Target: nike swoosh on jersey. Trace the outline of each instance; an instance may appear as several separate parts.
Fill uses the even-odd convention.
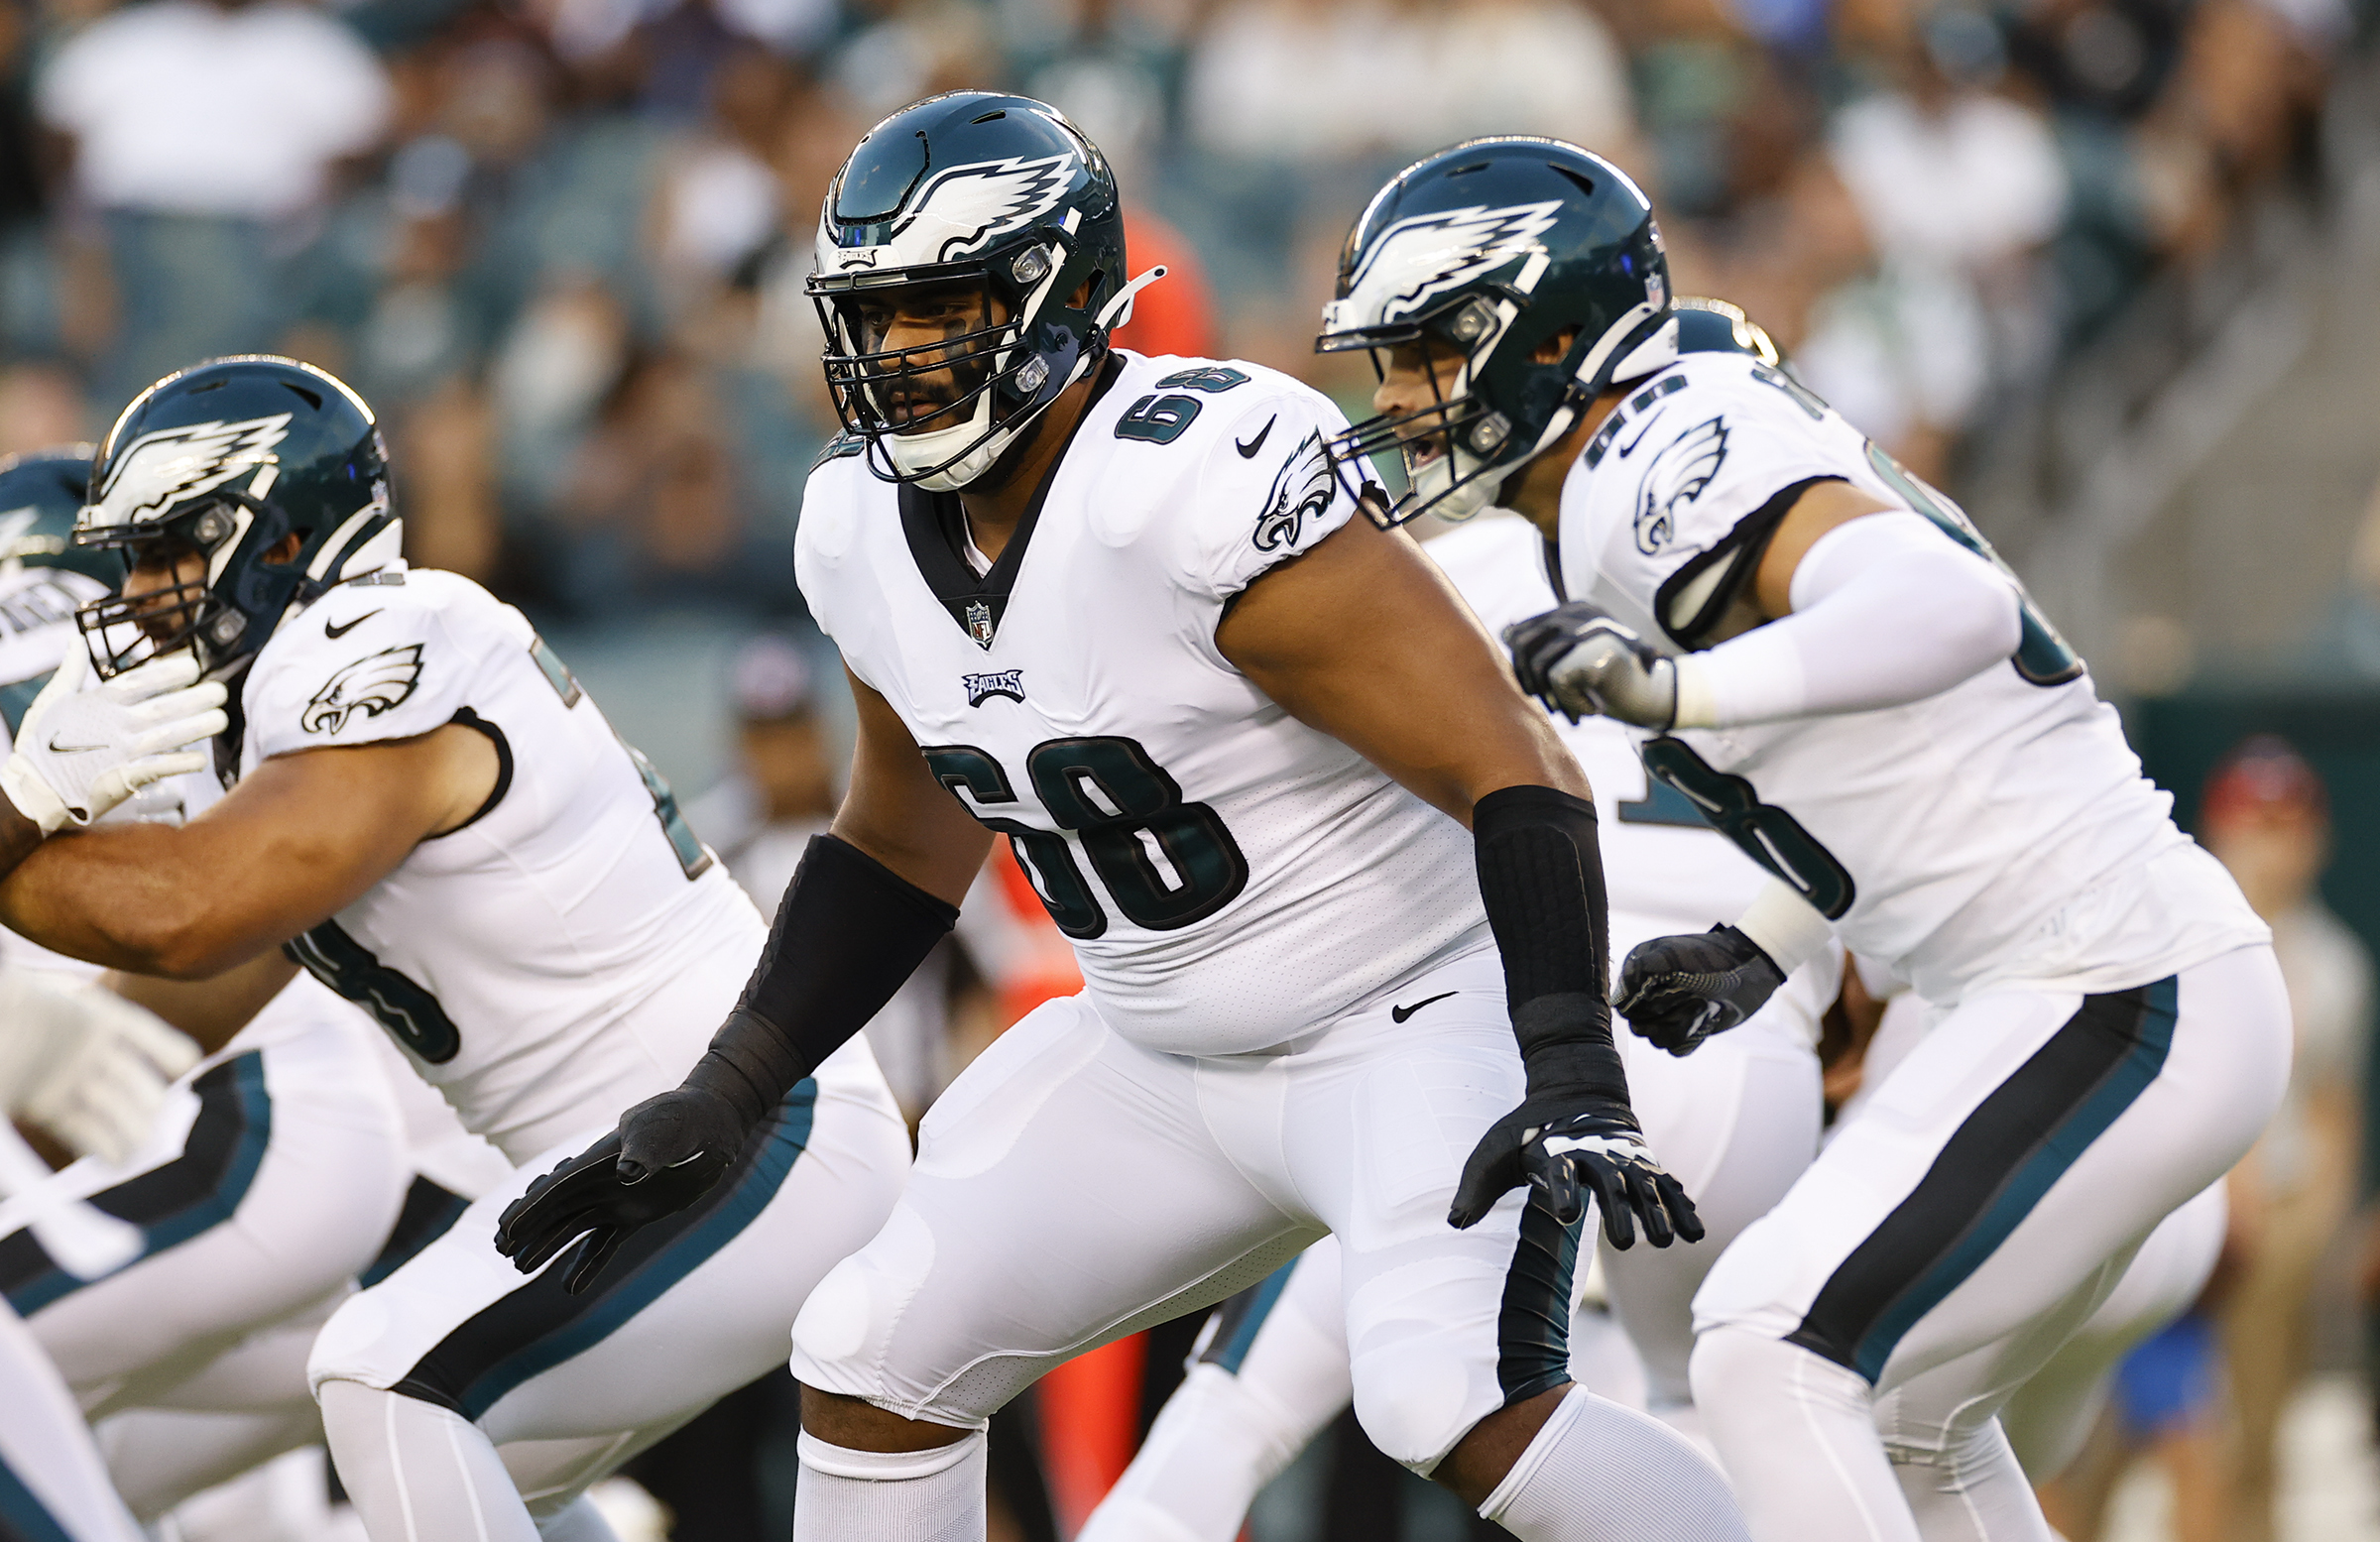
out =
[[[1663,415],[1656,414],[1651,421],[1646,422],[1634,438],[1623,447],[1617,449],[1616,454],[1618,458],[1623,459],[1642,443],[1654,422]]]
[[[352,620],[342,625],[325,622],[324,631],[326,638],[333,640],[341,638],[364,622],[381,613],[380,608]]]
[[[1402,1023],[1425,1007],[1459,993],[1449,991],[1423,1000],[1410,1006],[1392,1006],[1390,1013],[1393,1022]]]
[[[1243,458],[1252,458],[1260,451],[1272,427],[1277,420],[1277,415],[1269,419],[1252,441],[1244,443],[1235,440],[1235,446]]]

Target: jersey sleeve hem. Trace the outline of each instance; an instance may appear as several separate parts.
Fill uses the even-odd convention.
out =
[[[1841,473],[1827,472],[1803,477],[1782,487],[1710,547],[1693,556],[1662,581],[1654,596],[1654,613],[1669,636],[1682,648],[1695,651],[1708,645],[1719,624],[1749,583],[1779,524],[1811,487],[1826,482],[1848,482]]]

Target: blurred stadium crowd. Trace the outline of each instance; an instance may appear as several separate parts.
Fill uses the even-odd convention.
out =
[[[1062,105],[1111,153],[1143,221],[1140,247],[1195,253],[1214,297],[1210,332],[1196,275],[1173,281],[1188,339],[1316,377],[1308,343],[1341,236],[1366,191],[1405,160],[1470,132],[1538,130],[1579,140],[1630,166],[1662,206],[1681,290],[1731,297],[1778,335],[1811,385],[1917,468],[1956,483],[1960,440],[2005,395],[2029,391],[2156,269],[2209,252],[2249,192],[2304,168],[2326,67],[2356,37],[2354,0],[358,0],[342,9],[276,0],[0,0],[0,452],[91,433],[147,380],[208,354],[276,347],[344,373],[391,426],[416,559],[489,579],[504,596],[568,616],[691,603],[769,613],[798,608],[784,554],[808,458],[830,427],[801,282],[813,212],[838,161],[876,117],[935,88],[1007,84]],[[1320,380],[1355,397],[1368,380]]]

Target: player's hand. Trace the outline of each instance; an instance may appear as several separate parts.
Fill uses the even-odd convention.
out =
[[[39,1127],[78,1154],[113,1162],[128,1158],[151,1133],[171,1085],[200,1058],[194,1043],[147,1010],[94,986],[47,978],[27,970],[0,970],[0,1103],[10,1115]]]
[[[617,1130],[541,1177],[501,1215],[495,1245],[525,1273],[534,1273],[581,1236],[587,1239],[564,1283],[568,1293],[580,1293],[638,1228],[687,1208],[708,1191],[740,1152],[748,1130],[726,1100],[702,1088],[680,1087],[635,1106],[624,1115]]]
[[[1654,1246],[1668,1246],[1676,1237],[1697,1243],[1706,1233],[1683,1186],[1656,1161],[1626,1106],[1594,1094],[1533,1095],[1488,1130],[1468,1160],[1449,1215],[1450,1225],[1464,1230],[1478,1223],[1504,1194],[1526,1182],[1561,1224],[1568,1226],[1583,1215],[1585,1194],[1591,1190],[1598,1203],[1606,1236],[1616,1249],[1631,1247],[1638,1220]]]
[[[1651,939],[1633,948],[1622,964],[1613,1005],[1635,1033],[1679,1057],[1690,1053],[1707,1038],[1740,1024],[1759,1009],[1784,982],[1784,975],[1764,951],[1737,927],[1721,925],[1704,934],[1673,935]]]
[[[220,682],[198,682],[199,664],[187,650],[150,660],[88,690],[89,660],[81,646],[69,646],[64,658],[23,717],[6,764],[0,767],[0,791],[47,835],[67,824],[86,825],[153,781],[205,768],[205,753],[189,748],[227,730],[226,689]]]
[[[1677,664],[1648,648],[1639,635],[1591,603],[1575,601],[1506,628],[1503,635],[1520,687],[1575,722],[1584,716],[1602,714],[1635,725],[1666,730],[1676,725],[1678,698]]]

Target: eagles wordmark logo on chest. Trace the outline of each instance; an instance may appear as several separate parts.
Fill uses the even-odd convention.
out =
[[[352,714],[360,712],[367,717],[377,716],[403,703],[415,691],[421,669],[421,646],[416,644],[388,649],[355,660],[338,669],[308,703],[300,719],[300,727],[308,733],[338,734]]]
[[[962,682],[971,708],[980,707],[985,700],[996,696],[1005,697],[1021,704],[1024,700],[1020,668],[1000,671],[962,674]]]

